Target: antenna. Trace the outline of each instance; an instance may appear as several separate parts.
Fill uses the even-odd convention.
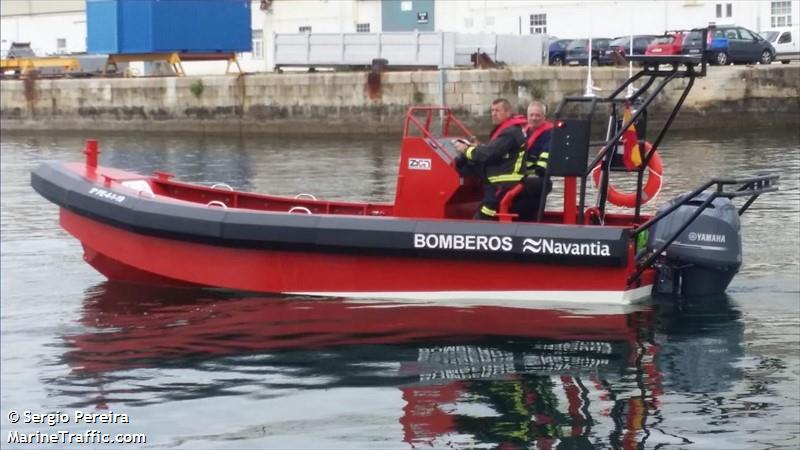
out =
[[[633,62],[630,56],[634,56],[634,45],[633,24],[634,16],[633,11],[633,7],[630,8],[631,18],[631,32],[630,39],[629,61],[629,79],[633,77]],[[626,98],[630,98],[634,95],[634,90],[633,83],[630,83],[627,88]]]
[[[633,77],[633,62],[630,58],[634,53],[634,38],[631,33],[630,40],[629,63],[629,79]],[[630,83],[627,88],[626,98],[629,98],[633,96],[634,92],[634,88],[633,83]]]
[[[589,40],[588,51],[588,67],[586,83],[585,89],[584,96],[591,97],[595,96],[593,90],[595,89],[592,78],[592,40],[590,36]]]
[[[592,18],[591,11],[591,4],[587,5],[587,9],[589,21],[589,26],[587,27],[589,31],[588,48],[587,56],[588,68],[586,84],[584,95],[586,97],[594,97],[595,95],[593,91],[598,89],[594,86],[592,78],[592,41],[591,18]]]

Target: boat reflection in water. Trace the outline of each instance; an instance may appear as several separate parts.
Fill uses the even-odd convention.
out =
[[[70,395],[78,395],[74,385],[93,390],[74,404],[78,407],[138,406],[186,399],[259,393],[288,389],[329,389],[341,387],[398,387],[404,404],[398,414],[404,441],[412,445],[490,445],[502,448],[574,448],[601,444],[624,448],[639,448],[652,434],[651,428],[663,420],[659,400],[664,392],[701,387],[705,393],[726,389],[741,376],[732,364],[741,354],[742,327],[731,307],[726,313],[677,315],[649,306],[638,309],[574,310],[488,306],[463,307],[419,304],[394,304],[278,297],[245,297],[210,291],[137,289],[106,282],[88,291],[82,321],[89,331],[65,337],[68,348],[64,356],[74,375]],[[203,372],[196,382],[141,381],[140,368],[195,370]],[[687,443],[680,436],[660,436],[655,442]]]

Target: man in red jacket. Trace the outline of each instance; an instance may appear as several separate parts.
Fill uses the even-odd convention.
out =
[[[532,101],[527,108],[527,126],[526,130],[528,155],[527,154],[528,166],[539,172],[536,168],[546,169],[547,165],[547,159],[549,156],[550,144],[553,126],[552,122],[546,120],[546,107],[541,101]]]
[[[546,105],[539,101],[532,101],[527,109],[526,146],[527,150],[526,165],[526,175],[523,181],[525,188],[515,199],[511,205],[511,210],[518,214],[518,220],[528,221],[535,220],[539,207],[549,156],[553,125],[546,117]],[[546,195],[552,190],[552,182],[547,179]]]
[[[454,143],[454,148],[462,154],[456,162],[458,167],[467,166],[471,171],[476,172],[481,176],[484,184],[484,194],[480,208],[475,214],[475,218],[492,220],[496,219],[496,215],[499,204],[506,192],[523,178],[526,165],[525,159],[527,151],[526,136],[524,129],[527,123],[525,117],[520,115],[513,115],[511,104],[505,99],[500,98],[493,101],[490,109],[492,121],[495,126],[489,142],[485,144],[469,144],[458,141]]]

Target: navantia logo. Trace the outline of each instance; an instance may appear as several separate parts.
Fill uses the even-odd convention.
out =
[[[542,239],[536,239],[526,238],[523,242],[523,252],[540,253],[542,252]]]
[[[610,246],[599,241],[591,242],[563,242],[545,238],[538,239],[526,238],[523,242],[523,253],[546,254],[564,255],[585,256],[610,256]]]

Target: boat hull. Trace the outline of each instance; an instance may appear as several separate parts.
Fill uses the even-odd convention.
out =
[[[391,209],[371,207],[337,210],[343,205],[331,205],[327,210],[301,214],[263,209],[263,203],[274,203],[277,199],[179,184],[167,191],[153,178],[111,168],[45,162],[32,172],[31,185],[42,195],[60,207],[60,224],[83,244],[86,261],[111,280],[153,285],[209,287],[252,292],[344,297],[437,300],[457,300],[474,304],[531,301],[626,304],[649,296],[655,273],[650,269],[632,285],[627,280],[637,269],[630,227],[612,225],[596,226],[398,217],[385,214]]]
[[[78,239],[84,246],[86,261],[111,280],[156,285],[179,286],[202,286],[246,291],[359,298],[380,298],[438,300],[457,300],[478,303],[504,301],[565,301],[581,303],[630,303],[649,296],[653,281],[653,273],[647,273],[638,286],[627,286],[628,267],[613,266],[588,266],[506,261],[486,261],[478,259],[426,258],[393,255],[365,254],[239,248],[179,240],[139,233],[104,223],[61,207],[60,220],[62,227]]]

